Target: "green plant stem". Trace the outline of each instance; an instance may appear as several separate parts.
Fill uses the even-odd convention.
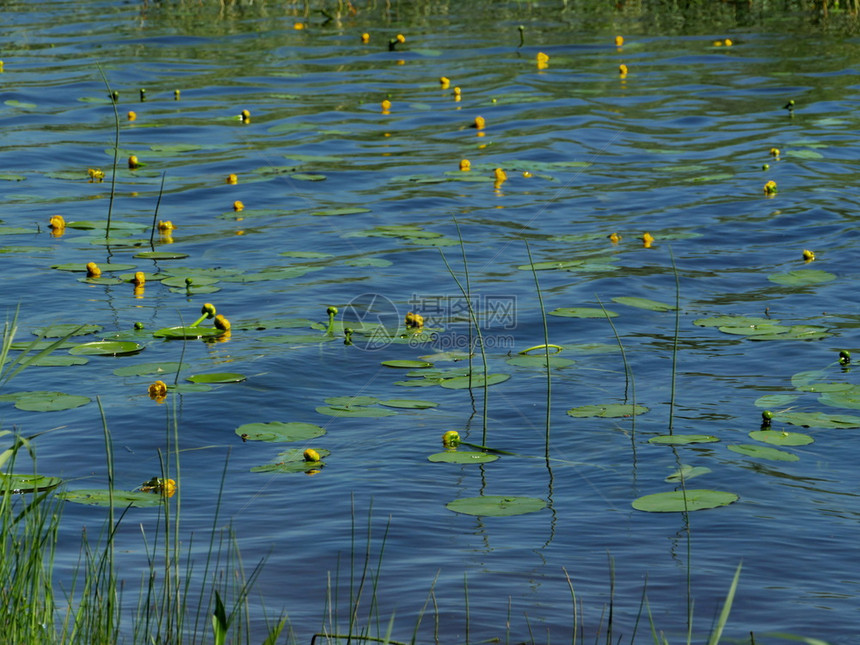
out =
[[[551,420],[551,396],[552,384],[549,348],[554,347],[561,351],[560,347],[556,345],[550,345],[549,339],[547,317],[537,273],[535,269],[529,244],[525,240],[525,245],[527,252],[530,267],[531,267],[540,309],[544,339],[545,366],[546,368],[546,406],[545,429],[545,455],[548,464],[550,450]]]
[[[636,423],[636,400],[635,381],[633,373],[630,367],[622,341],[612,320],[599,297],[595,296],[613,332],[615,338],[620,350],[625,373],[626,382],[630,384],[632,412],[631,417],[631,442],[634,459],[636,458],[636,445],[635,441]]]
[[[154,252],[154,239],[159,208],[163,195],[166,172],[165,170],[162,174],[159,192],[153,216],[150,239],[150,247]]]
[[[668,249],[670,257],[675,281],[675,323],[672,356],[671,385],[669,417],[668,430],[671,436],[673,432],[676,388],[677,360],[680,323],[680,285],[679,276],[673,252],[671,247]]]
[[[100,65],[98,65],[99,72],[108,91],[108,95],[110,98],[114,114],[115,126],[114,156],[113,161],[111,183],[111,189],[109,199],[109,204],[106,227],[105,239],[110,238],[112,211],[115,197],[116,173],[118,163],[119,145],[119,117],[116,102],[113,98],[113,92],[106,76]]]

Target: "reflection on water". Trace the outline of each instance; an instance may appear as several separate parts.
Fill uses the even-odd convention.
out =
[[[816,443],[793,450],[798,462],[761,462],[726,450],[759,428],[761,393],[797,393],[792,410],[829,413],[813,393],[796,391],[791,375],[812,368],[853,385],[853,373],[836,367],[836,351],[857,346],[853,276],[856,189],[845,177],[856,170],[856,42],[811,31],[797,3],[692,3],[692,10],[653,10],[658,3],[397,3],[341,4],[340,9],[289,3],[148,2],[131,4],[48,3],[5,6],[10,44],[4,54],[2,180],[5,204],[0,241],[9,268],[0,292],[10,308],[20,302],[22,336],[47,322],[97,322],[107,337],[142,322],[140,357],[92,357],[85,366],[31,368],[14,380],[14,390],[54,390],[101,397],[114,441],[119,486],[130,488],[157,475],[172,407],[155,405],[145,394],[152,377],[114,374],[132,362],[185,361],[191,374],[239,371],[248,380],[175,396],[181,437],[183,523],[189,534],[209,531],[224,460],[229,453],[221,516],[233,518],[245,560],[268,557],[257,587],[271,611],[285,607],[302,642],[323,620],[329,571],[339,570],[339,594],[347,599],[353,521],[362,537],[369,523],[374,555],[383,547],[378,600],[384,624],[396,612],[395,634],[410,634],[431,589],[440,642],[466,639],[465,591],[468,595],[470,639],[504,638],[506,620],[517,642],[537,625],[554,639],[567,638],[574,622],[566,571],[581,603],[585,634],[597,634],[609,595],[609,553],[615,562],[615,633],[631,634],[646,577],[654,623],[672,636],[685,634],[687,529],[692,532],[692,589],[700,625],[719,608],[739,560],[745,564],[727,635],[786,631],[840,642],[857,633],[856,584],[845,577],[842,564],[858,554],[850,523],[858,514],[846,429],[808,429]],[[467,442],[483,440],[483,390],[458,390],[380,363],[434,355],[434,370],[467,366],[442,352],[475,346],[458,281],[478,303],[490,371],[511,377],[489,389],[487,444],[517,454],[480,467],[429,463],[446,430],[457,429]],[[103,443],[96,406],[37,414],[3,403],[4,428],[64,427],[38,440],[40,471],[71,479],[70,487],[104,486]],[[249,472],[309,443],[243,442],[234,430],[245,422],[314,422],[327,430],[312,446],[331,451],[318,475]],[[397,321],[415,309],[429,320],[427,335],[376,343],[358,331],[351,346],[343,344],[344,315],[326,336],[327,306],[354,311],[369,295],[385,296]],[[667,490],[679,463],[711,469],[689,485],[739,493],[739,504],[689,515],[636,512],[629,505],[638,496]],[[550,457],[546,462],[546,374],[538,367],[507,362],[520,351],[545,342],[541,309],[523,240],[529,241],[545,308],[611,308],[623,355],[606,318],[547,317],[549,339],[575,364],[552,369]],[[691,323],[715,315],[764,316],[784,324],[824,327],[821,340],[756,340]],[[227,343],[154,342],[149,331],[193,321],[208,300],[233,322]],[[479,495],[531,496],[547,501],[548,510],[511,518],[473,517],[447,511],[447,501]],[[437,402],[435,409],[384,408],[398,413],[387,417],[320,415],[328,397],[360,396]],[[98,285],[51,265],[127,263],[149,275],[141,294],[127,281]],[[102,521],[91,507],[66,505],[62,563],[76,560],[79,529]],[[567,409],[632,400],[651,412],[631,418],[571,418]],[[677,281],[681,290],[676,381],[672,387],[675,314],[611,301],[623,295],[673,303]],[[647,443],[671,424],[677,434],[713,434],[721,443],[673,449]],[[836,280],[786,287],[767,278],[805,268],[824,269]],[[145,566],[139,535],[131,529],[120,534],[124,571]],[[119,96],[120,163],[113,175],[114,112],[99,67]],[[112,239],[74,222],[105,220],[115,179]],[[761,21],[762,13],[792,21],[791,34]],[[151,510],[131,510],[129,525],[155,523]],[[149,249],[187,255],[179,259],[134,257]],[[149,235],[158,220],[175,224],[169,236]],[[419,641],[432,640],[435,621],[425,617]],[[55,213],[68,223],[60,236],[47,225]],[[780,188],[771,199],[762,190],[769,179]],[[815,251],[815,263],[804,264],[802,249]]]

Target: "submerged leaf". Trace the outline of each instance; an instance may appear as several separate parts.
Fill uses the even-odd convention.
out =
[[[738,495],[728,492],[704,489],[689,489],[685,490],[657,493],[640,497],[632,502],[633,509],[649,512],[688,512],[713,508],[728,505],[738,500]]]
[[[446,504],[446,508],[457,513],[479,516],[512,516],[535,512],[544,509],[547,503],[539,498],[523,497],[489,496],[474,497],[458,499]]]
[[[750,457],[778,461],[787,461],[792,462],[801,459],[796,455],[791,453],[767,446],[762,446],[751,444],[738,444],[734,445],[728,445],[727,448],[732,451]]]
[[[235,429],[235,433],[241,437],[243,441],[289,442],[296,441],[306,441],[321,436],[325,433],[325,429],[317,425],[303,422],[257,422],[244,424]]]
[[[567,411],[568,415],[574,417],[589,417],[620,418],[643,414],[649,411],[648,407],[640,405],[633,406],[632,404],[607,404],[603,405],[588,405],[575,407]]]

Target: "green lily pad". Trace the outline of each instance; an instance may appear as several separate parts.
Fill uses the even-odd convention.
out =
[[[751,317],[736,315],[724,315],[697,319],[693,321],[694,325],[706,327],[754,327],[764,325],[779,324],[780,320],[760,317]]]
[[[150,362],[124,366],[113,370],[114,375],[123,377],[130,376],[146,376],[153,375],[157,376],[166,375],[173,375],[181,368],[182,364],[178,362],[163,361],[165,362]]]
[[[643,496],[633,501],[632,505],[634,509],[647,512],[687,512],[708,509],[728,505],[738,500],[738,495],[728,492],[704,489],[689,489],[685,490],[657,493]]]
[[[32,474],[27,475],[15,474],[0,474],[0,494],[4,494],[6,490],[16,494],[44,491],[54,488],[63,482],[61,478],[55,477]]]
[[[341,208],[337,208],[314,211],[311,214],[315,216],[341,216],[358,214],[371,212],[371,209],[360,207],[345,207]]]
[[[683,481],[687,481],[693,478],[712,472],[710,468],[699,466],[695,467],[688,465],[683,465],[681,468],[677,469],[663,480],[669,483],[674,483]]]
[[[364,406],[369,406],[374,405],[380,402],[378,398],[370,396],[339,396],[337,397],[330,397],[325,399],[325,403],[337,407]]]
[[[648,442],[653,444],[666,445],[683,445],[703,443],[711,443],[720,441],[717,437],[711,435],[699,434],[679,434],[677,435],[661,435],[650,438]]]
[[[586,405],[573,408],[567,411],[568,415],[574,417],[589,417],[620,418],[643,414],[649,411],[648,407],[640,405],[633,406],[632,404],[607,404],[603,405]]]
[[[48,367],[63,367],[83,365],[88,364],[89,360],[88,358],[63,355],[50,354],[36,358],[35,356],[32,361],[28,362],[28,366],[37,367],[35,366]]]
[[[846,389],[826,391],[818,398],[819,402],[830,407],[834,407],[852,409],[860,409],[860,386],[856,385],[848,385]],[[804,387],[813,387],[811,385]]]
[[[785,153],[787,157],[792,157],[801,159],[816,160],[824,159],[824,155],[816,151],[812,150],[790,150]]]
[[[129,491],[113,490],[113,506],[117,508],[136,507],[152,507],[159,506],[165,498],[161,494],[141,491]],[[111,492],[106,489],[79,489],[57,493],[57,498],[65,501],[87,505],[110,506],[111,502]]]
[[[278,461],[268,464],[251,468],[249,472],[268,473],[297,473],[306,472],[319,469],[325,465],[322,460],[331,454],[329,450],[323,449],[316,449],[321,459],[317,461],[307,461],[304,457],[304,451],[301,449],[292,449],[279,453],[277,457]]]
[[[321,174],[307,173],[294,173],[290,175],[290,178],[295,180],[316,182],[325,180],[326,176]]]
[[[514,356],[506,360],[506,364],[522,367],[545,368],[547,363],[547,358],[545,354],[536,353],[536,354]],[[549,359],[549,364],[551,368],[564,368],[574,364],[575,361],[550,354]]]
[[[85,276],[85,277],[78,278],[78,282],[90,284],[105,285],[115,285],[122,284],[123,281],[119,278],[112,277],[108,276],[104,276],[94,277]]]
[[[316,411],[321,414],[337,417],[355,417],[370,418],[390,416],[398,414],[392,410],[379,407],[351,406],[321,406],[316,408]]]
[[[820,326],[804,325],[796,325],[785,329],[774,329],[773,333],[763,334],[758,334],[750,336],[750,340],[759,341],[782,340],[819,340],[833,335],[825,328]]]
[[[144,346],[132,341],[97,341],[77,345],[68,351],[71,355],[123,356],[137,354],[143,350]]]
[[[732,451],[750,457],[776,461],[785,461],[790,462],[799,461],[799,456],[791,453],[767,446],[763,446],[752,444],[737,444],[733,445],[728,445],[727,448]]]
[[[412,399],[389,399],[380,401],[380,405],[388,407],[406,409],[427,409],[437,407],[439,404],[431,401]]]
[[[288,257],[308,259],[320,259],[334,257],[332,254],[312,251],[286,251],[279,253],[279,255]]]
[[[584,307],[573,307],[571,308],[558,308],[548,312],[548,315],[563,317],[580,318],[600,318],[609,317],[611,318],[619,316],[616,312],[609,310],[604,311],[604,309]]]
[[[85,396],[64,394],[60,392],[33,392],[28,395],[20,396],[15,400],[15,407],[22,410],[43,412],[69,410],[85,405],[92,400]]]
[[[444,452],[436,453],[429,456],[428,461],[436,463],[440,462],[447,463],[464,464],[487,463],[496,461],[500,456],[482,452],[468,451],[446,451]]]
[[[59,338],[67,336],[79,336],[92,334],[100,331],[104,328],[100,325],[92,324],[57,323],[44,327],[35,328],[32,334],[45,338]]]
[[[778,408],[786,406],[790,404],[798,398],[798,395],[790,394],[773,394],[771,395],[764,395],[756,399],[754,403],[756,407],[768,409],[773,408]]]
[[[453,351],[439,352],[419,357],[420,359],[429,361],[435,364],[437,362],[452,361],[456,362],[468,359],[470,353],[458,350],[451,350]]]
[[[205,383],[182,383],[172,384],[168,383],[167,385],[168,391],[180,393],[193,393],[208,392],[212,390],[212,386]]]
[[[397,381],[393,382],[394,385],[404,387],[432,387],[437,386],[442,382],[438,380],[418,379],[412,379],[414,380],[402,381]]]
[[[214,338],[223,334],[225,331],[212,327],[208,327],[176,326],[178,327],[163,328],[151,333],[155,338],[164,338],[168,340],[197,339]]]
[[[87,273],[86,263],[65,263],[50,266],[53,269],[63,271]],[[118,264],[103,263],[105,264],[97,264],[102,273],[122,271],[128,271],[137,267],[133,264]]]
[[[287,442],[300,441],[306,441],[324,435],[326,431],[318,425],[302,422],[257,422],[244,424],[235,429],[235,433],[245,441]]]
[[[821,412],[808,413],[802,412],[783,412],[775,415],[774,419],[778,421],[804,427],[825,428],[860,428],[860,416],[837,414],[829,414]]]
[[[190,288],[196,290],[200,287],[213,285],[219,282],[219,279],[205,276],[180,276],[167,277],[162,279],[161,283],[169,287],[183,288]]]
[[[611,353],[615,353],[620,351],[618,344],[600,343],[581,343],[583,344],[565,345],[565,351],[587,355]]]
[[[821,383],[811,383],[799,386],[797,389],[802,392],[819,393],[825,393],[846,392],[850,395],[849,391],[856,387],[846,382],[823,382]],[[852,406],[835,406],[838,407],[854,407]]]
[[[39,352],[58,342],[57,340],[34,340],[30,341],[19,341],[13,342],[8,349],[15,351],[20,351]],[[76,346],[75,342],[65,341],[56,345],[55,349],[68,349]]]
[[[433,367],[433,364],[427,361],[413,360],[385,360],[381,364],[388,367],[397,368],[415,369],[418,368],[428,368]]]
[[[791,383],[796,388],[823,380],[827,376],[824,370],[809,370],[796,373],[791,377]]]
[[[643,309],[662,312],[675,310],[675,306],[654,300],[640,297],[627,297],[624,296],[612,298],[612,301],[621,304]]]
[[[790,327],[769,322],[763,324],[755,325],[733,326],[722,326],[718,327],[719,331],[727,334],[752,336],[761,334],[763,335],[767,334],[786,333],[790,331]]]
[[[815,440],[810,436],[802,433],[786,432],[771,430],[758,430],[749,432],[750,438],[774,445],[791,446],[799,446],[811,444]]]
[[[146,251],[135,254],[133,257],[139,259],[164,260],[168,260],[183,259],[189,257],[188,254],[179,252],[157,251]]]
[[[546,501],[537,498],[505,496],[478,496],[480,497],[462,498],[449,502],[446,506],[449,510],[459,513],[476,516],[515,516],[539,511],[546,507]]]
[[[193,383],[217,384],[230,383],[235,383],[245,381],[247,377],[245,375],[237,373],[210,373],[206,374],[200,374],[187,377],[187,380]]]
[[[362,267],[378,267],[382,268],[392,266],[394,262],[383,258],[362,257],[364,258],[354,258],[343,261],[346,266]]]
[[[792,271],[781,273],[776,273],[768,275],[768,279],[775,283],[786,286],[807,286],[829,282],[836,279],[835,275],[826,271],[815,269],[798,269]]]
[[[458,389],[479,388],[484,387],[485,384],[489,386],[504,382],[510,378],[509,374],[488,374],[485,380],[483,374],[475,374],[470,378],[469,375],[443,379],[439,384],[444,388],[449,389]]]

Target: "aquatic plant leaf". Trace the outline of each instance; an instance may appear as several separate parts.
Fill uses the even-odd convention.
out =
[[[106,220],[102,221],[78,220],[80,221],[71,221],[66,223],[66,228],[86,230],[106,229],[107,224]],[[123,231],[132,233],[145,231],[149,228],[147,225],[135,223],[112,220],[111,225],[111,232]]]
[[[278,254],[287,257],[306,259],[320,259],[334,257],[332,254],[312,251],[285,251]]]
[[[137,354],[143,350],[144,346],[132,341],[94,341],[96,342],[83,343],[75,346],[68,350],[71,355],[123,356]]]
[[[681,468],[677,469],[671,474],[666,477],[664,481],[671,483],[687,481],[695,477],[703,475],[712,472],[710,468],[699,466],[695,467],[688,465],[682,465]]]
[[[200,374],[187,377],[187,380],[193,383],[217,384],[230,383],[235,383],[245,381],[247,377],[245,375],[237,373],[210,373],[206,374]]]
[[[434,363],[437,362],[452,361],[456,362],[468,359],[470,353],[459,350],[450,350],[452,351],[438,352],[419,357],[420,359],[429,361]]]
[[[445,451],[430,455],[427,459],[431,462],[438,463],[472,464],[479,463],[489,463],[497,460],[500,456],[483,452],[467,451]]]
[[[860,416],[837,414],[829,414],[821,412],[782,412],[774,415],[774,420],[804,427],[825,428],[860,428]]]
[[[683,445],[703,443],[711,443],[720,441],[717,437],[711,435],[699,434],[677,434],[673,435],[661,435],[650,438],[648,443],[664,445]]]
[[[539,352],[533,354],[527,355],[514,356],[506,360],[506,364],[522,367],[545,368],[547,361],[546,355],[539,353],[544,350],[539,350]],[[575,361],[561,357],[552,355],[552,351],[548,361],[551,368],[564,368],[574,364]]]
[[[204,276],[192,276],[172,275],[162,279],[161,283],[170,287],[189,287],[195,289],[198,287],[212,285],[218,283],[220,279]]]
[[[114,375],[123,377],[130,376],[169,375],[174,374],[184,365],[178,362],[165,361],[163,362],[148,362],[125,366],[113,370]]]
[[[326,179],[326,176],[321,174],[307,173],[292,173],[289,178],[302,181],[312,181],[310,182],[322,181]]]
[[[315,216],[343,216],[371,212],[371,209],[360,207],[344,207],[342,208],[336,208],[314,211],[311,214]]]
[[[756,430],[749,433],[750,438],[770,444],[774,445],[793,446],[799,446],[811,444],[815,441],[811,436],[802,433],[786,432],[771,430]]]
[[[616,312],[609,310],[604,311],[598,308],[576,307],[570,308],[558,308],[548,312],[548,315],[576,318],[600,318],[609,317],[611,318],[619,316]]]
[[[788,286],[807,286],[829,282],[836,279],[835,275],[826,271],[815,269],[798,269],[792,271],[781,273],[775,273],[768,275],[768,280],[781,285]]]
[[[382,268],[392,266],[393,262],[389,260],[382,258],[362,257],[364,258],[352,258],[344,261],[344,264],[348,266],[361,267],[378,267]]]
[[[306,441],[324,435],[325,429],[315,424],[303,422],[284,422],[274,421],[272,422],[256,422],[244,424],[235,429],[235,433],[245,441],[285,442]]]
[[[860,409],[860,386],[856,385],[849,385],[844,389],[836,391],[825,391],[818,399],[819,403],[832,407],[852,409]]]
[[[399,386],[406,387],[429,387],[438,386],[441,382],[441,380],[419,379],[413,379],[415,380],[401,381],[396,381],[392,384]]]
[[[478,496],[480,497],[463,498],[452,501],[445,505],[447,509],[458,513],[477,516],[515,516],[539,511],[546,507],[546,502],[541,499],[529,497],[497,496]]]
[[[81,357],[51,354],[35,358],[27,364],[30,366],[54,367],[84,365],[88,363],[89,359]]]
[[[739,454],[751,457],[775,461],[785,461],[790,462],[799,461],[799,456],[791,453],[767,446],[763,446],[752,444],[734,444],[726,446],[728,449]]]
[[[380,402],[378,398],[370,396],[340,396],[327,398],[323,401],[329,405],[337,407],[364,406],[374,405]]]
[[[632,404],[607,404],[603,405],[589,405],[579,406],[568,410],[567,415],[574,417],[589,417],[620,418],[643,414],[649,411],[648,407],[640,405],[633,406]]]
[[[824,155],[816,151],[812,150],[789,150],[785,153],[787,157],[792,157],[801,159],[816,160],[824,159]]]
[[[632,505],[634,509],[647,512],[688,512],[713,508],[728,505],[738,500],[738,495],[728,492],[705,489],[689,489],[685,490],[657,493],[643,496],[633,501]]]
[[[174,385],[172,384],[167,384],[168,391],[180,393],[194,393],[207,392],[212,390],[211,385],[204,383],[178,383]]]
[[[89,397],[78,395],[71,395],[58,392],[47,392],[39,393],[33,392],[32,395],[20,396],[15,400],[15,407],[22,410],[29,411],[47,412],[73,409],[87,404],[92,401]]]
[[[768,409],[768,408],[781,407],[788,405],[797,399],[799,395],[787,394],[774,394],[770,395],[764,395],[756,399],[754,403],[756,407]]]
[[[137,267],[133,264],[106,263],[98,265],[102,273],[121,271],[128,271]],[[64,271],[85,273],[87,271],[86,267],[86,263],[64,263],[62,264],[52,265],[51,268],[54,269]]]
[[[802,392],[821,393],[826,393],[848,391],[855,387],[849,383],[841,382],[823,382],[821,383],[812,383],[799,386],[797,389]],[[841,408],[846,406],[837,406]]]
[[[826,372],[822,370],[809,370],[796,373],[791,377],[791,383],[796,388],[823,380],[826,376]]]
[[[91,284],[110,285],[114,285],[121,284],[123,281],[119,278],[112,277],[106,276],[92,277],[86,276],[88,277],[82,277],[77,280],[80,282]]]
[[[706,327],[755,327],[761,325],[779,324],[780,320],[761,317],[751,317],[736,315],[723,315],[693,320],[694,325]]]
[[[404,409],[427,409],[435,407],[438,407],[439,404],[431,401],[414,399],[388,399],[386,400],[379,401],[379,404],[388,407]]]
[[[737,326],[722,326],[718,327],[719,331],[727,334],[740,335],[746,335],[751,336],[760,334],[765,335],[765,334],[786,333],[790,331],[790,327],[769,322],[765,324]]]
[[[189,257],[188,253],[161,251],[147,251],[138,253],[132,257],[140,259],[167,260],[183,259]]]
[[[249,472],[268,473],[304,473],[322,468],[325,464],[322,460],[331,454],[329,450],[318,448],[316,450],[321,459],[317,461],[306,461],[304,457],[304,451],[301,449],[292,449],[279,453],[277,457],[278,461],[251,468]]]
[[[583,354],[595,354],[614,353],[620,351],[618,344],[598,343],[581,343],[583,344],[565,345],[564,349],[566,351]]]
[[[152,507],[159,506],[165,498],[163,495],[142,491],[131,491],[113,490],[113,506],[117,508],[136,507]],[[110,506],[111,502],[111,491],[104,489],[78,489],[58,493],[56,497],[64,501],[87,505]]]
[[[320,406],[315,409],[320,414],[337,417],[351,417],[370,418],[390,416],[398,414],[392,410],[379,407],[353,406]]]
[[[496,373],[498,374],[488,374],[485,382],[483,374],[475,374],[470,378],[469,375],[443,379],[439,384],[444,388],[449,389],[458,389],[479,388],[484,386],[485,384],[489,386],[504,382],[511,378],[509,374]]]
[[[222,335],[225,331],[212,327],[208,327],[176,326],[178,327],[162,328],[152,333],[152,337],[163,338],[170,340],[213,338]]]
[[[44,327],[40,327],[33,329],[33,334],[45,338],[61,338],[65,336],[78,336],[87,335],[99,332],[104,328],[101,325],[91,324],[57,323]]]
[[[675,311],[675,306],[647,298],[622,296],[612,298],[612,301],[621,304],[643,309],[662,312],[667,311]]]
[[[169,289],[171,293],[199,295],[215,293],[221,291],[222,287],[214,285],[199,285],[195,284],[188,287],[172,287]]]
[[[4,494],[6,490],[16,494],[42,491],[54,488],[63,482],[61,478],[48,476],[31,474],[27,475],[17,474],[0,474],[0,494]]]
[[[780,329],[768,334],[759,334],[750,336],[750,340],[757,341],[786,340],[819,340],[833,335],[824,327],[807,325],[794,325],[785,330]]]
[[[16,341],[11,344],[9,349],[15,351],[26,351],[37,352],[43,350],[57,342],[56,340],[34,340],[30,341]],[[65,341],[56,346],[55,349],[68,349],[77,345],[73,342],[69,341]]]
[[[427,361],[413,360],[387,360],[380,363],[386,367],[414,369],[419,368],[428,368],[433,367],[433,363]]]

